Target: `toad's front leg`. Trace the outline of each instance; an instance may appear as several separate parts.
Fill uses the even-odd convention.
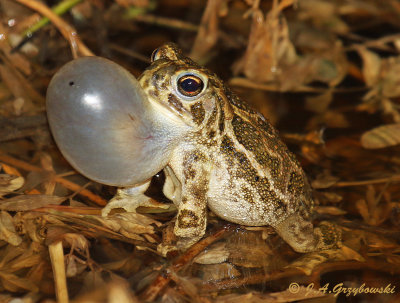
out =
[[[207,196],[209,181],[209,171],[206,165],[200,159],[198,152],[194,152],[185,156],[185,160],[182,169],[182,173],[180,201],[174,201],[178,208],[178,212],[174,228],[174,233],[178,238],[176,246],[166,245],[160,245],[158,249],[164,256],[168,251],[177,249],[184,250],[199,241],[205,233],[207,222]]]

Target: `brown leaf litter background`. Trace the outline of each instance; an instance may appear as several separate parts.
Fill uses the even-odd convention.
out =
[[[74,4],[60,17],[50,10],[58,1],[0,0],[0,257],[0,303],[19,298],[23,302],[117,302],[288,302],[307,300],[313,302],[400,302],[400,3],[396,0],[297,0],[178,0],[68,0]],[[313,184],[318,221],[327,219],[336,223],[343,230],[343,244],[340,249],[308,254],[297,254],[268,227],[247,228],[223,222],[211,213],[206,237],[183,254],[163,258],[156,253],[157,243],[171,241],[174,209],[161,194],[162,174],[156,176],[149,194],[154,198],[154,208],[142,208],[139,213],[119,213],[103,218],[99,212],[115,192],[115,188],[95,184],[76,173],[61,156],[49,133],[45,111],[45,92],[52,75],[64,64],[74,57],[94,54],[108,58],[122,65],[138,76],[148,64],[151,52],[166,41],[174,41],[194,59],[217,73],[241,96],[256,107],[278,127],[284,140],[297,155]],[[32,33],[31,29],[44,15],[52,21]],[[386,286],[389,293],[366,293],[365,289],[383,291]],[[359,293],[342,293],[357,288]]]

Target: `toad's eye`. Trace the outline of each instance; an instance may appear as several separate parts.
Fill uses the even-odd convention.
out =
[[[154,50],[151,56],[151,62],[153,62],[159,59],[160,59],[161,55],[161,50],[158,48]]]
[[[177,85],[179,92],[183,95],[188,97],[192,97],[196,96],[203,90],[204,86],[203,80],[195,75],[189,74],[188,75],[184,75],[180,77],[177,81]]]

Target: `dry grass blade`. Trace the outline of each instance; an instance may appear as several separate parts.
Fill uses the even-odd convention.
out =
[[[107,201],[99,196],[94,194],[90,191],[81,187],[81,186],[72,182],[61,177],[55,177],[56,182],[61,184],[72,191],[79,192],[79,194],[87,197],[95,203],[101,206],[107,205]],[[29,171],[40,172],[44,170],[39,167],[35,166],[20,160],[16,159],[5,154],[0,151],[0,162],[4,162],[10,165]]]
[[[48,7],[38,1],[34,0],[15,0],[18,2],[38,12],[49,19],[60,31],[64,37],[70,44],[71,48],[74,58],[77,58],[79,54],[83,56],[93,56],[93,54],[87,47],[80,39],[77,35],[77,33],[75,29],[64,21],[58,16],[51,11]]]
[[[52,205],[57,205],[68,199],[64,197],[59,197],[52,195],[22,195],[0,201],[0,210],[13,211],[26,211],[43,207],[44,206],[54,204]]]
[[[13,59],[5,56],[0,52],[0,59],[5,63],[2,69],[2,77],[12,77],[12,79],[2,80],[6,83],[9,82],[9,85],[17,85],[16,87],[21,89],[21,91],[18,91],[14,88],[10,86],[10,89],[17,98],[23,98],[25,102],[27,102],[29,106],[27,108],[28,110],[33,111],[37,110],[37,108],[33,107],[35,105],[28,103],[32,100],[41,105],[44,103],[44,98],[34,87],[28,80],[17,68],[14,64]]]
[[[53,272],[56,288],[57,301],[60,303],[69,303],[68,296],[68,291],[67,287],[64,260],[63,246],[61,241],[59,241],[49,245],[49,251]]]
[[[91,238],[102,236],[143,247],[147,247],[156,250],[156,245],[141,237],[137,237],[134,235],[150,235],[154,233],[154,228],[147,224],[159,224],[159,223],[146,217],[142,219],[142,223],[138,222],[130,224],[130,227],[134,226],[134,228],[126,229],[118,223],[121,222],[114,217],[106,219],[99,216],[86,214],[84,215],[56,210],[56,209],[47,208],[40,211],[46,211],[50,218],[53,218],[67,224],[72,230]],[[131,214],[134,215],[145,217],[143,215],[135,214]],[[127,236],[127,229],[129,232],[129,236]]]

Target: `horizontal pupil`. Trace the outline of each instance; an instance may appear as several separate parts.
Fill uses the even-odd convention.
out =
[[[188,94],[193,95],[195,94],[201,90],[203,85],[201,80],[199,78],[198,80],[193,77],[183,77],[179,80],[179,84],[180,88],[181,89]]]
[[[199,83],[192,79],[185,79],[182,83],[182,89],[183,89],[188,92],[191,91],[196,91],[199,87]]]

